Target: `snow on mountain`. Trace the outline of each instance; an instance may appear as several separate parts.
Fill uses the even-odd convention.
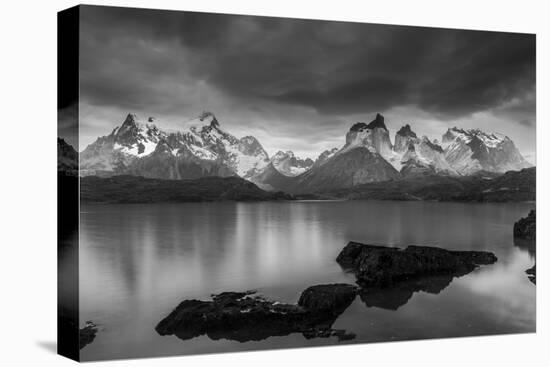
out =
[[[297,176],[305,172],[313,166],[314,162],[310,158],[302,159],[298,157],[291,151],[278,151],[271,159],[273,166],[281,173],[286,176],[292,177]]]
[[[500,134],[484,132],[478,129],[465,130],[451,127],[443,136],[441,145],[425,136],[419,137],[408,124],[396,132],[393,146],[382,115],[378,114],[371,123],[357,122],[347,132],[344,147],[323,151],[316,160],[298,158],[292,151],[280,151],[270,158],[258,140],[252,136],[238,138],[222,129],[218,120],[211,112],[204,112],[198,117],[188,122],[181,131],[167,133],[152,123],[154,119],[150,117],[143,121],[133,114],[128,114],[123,123],[108,135],[100,137],[80,153],[80,175],[104,175],[131,174],[154,178],[177,179],[237,175],[273,189],[285,189],[290,188],[294,191],[335,189],[339,185],[349,187],[363,183],[394,179],[412,174],[469,175],[480,171],[503,172],[525,168],[531,166],[521,155],[511,139]]]
[[[122,153],[138,157],[146,156],[154,151],[159,141],[165,138],[166,134],[158,130],[158,128],[153,124],[145,123],[141,122],[135,114],[129,114],[121,126],[114,129],[113,133],[116,137],[113,149],[119,150]]]
[[[57,164],[57,169],[58,173],[69,175],[78,175],[78,167],[79,163],[78,154],[74,148],[62,138],[57,137],[57,155],[58,159]]]
[[[326,150],[320,154],[314,163],[314,165],[315,167],[323,164],[337,153],[339,149],[337,148],[333,148],[329,150]]]
[[[296,177],[296,181],[292,188],[293,192],[318,192],[359,185],[370,182],[384,181],[397,178],[399,174],[394,164],[400,165],[399,156],[393,152],[388,131],[384,123],[384,118],[378,113],[375,119],[368,124],[361,122],[354,124],[346,134],[346,143],[341,149],[337,150],[326,151],[321,154],[314,165],[306,172]]]
[[[193,161],[195,173],[199,175],[204,171],[195,167],[200,166],[208,168],[207,172],[213,172],[211,168],[215,166],[214,171],[229,175],[225,166],[235,174],[247,178],[261,171],[269,162],[269,157],[261,145],[254,137],[249,136],[239,139],[221,129],[218,121],[212,113],[204,112],[196,119],[189,121],[187,130],[170,133],[163,132],[153,124],[141,122],[136,115],[129,114],[121,126],[114,129],[110,135],[99,138],[82,152],[81,159],[82,163],[82,174],[119,174],[134,170],[135,166],[144,166],[136,163],[141,159],[151,156],[162,142],[162,153],[175,157],[176,165],[182,165],[182,160]],[[169,178],[186,177],[185,172],[171,168]],[[150,176],[146,170],[142,174],[148,177]]]
[[[429,138],[425,136],[418,138],[416,133],[412,131],[411,127],[407,124],[398,131],[395,136],[395,143],[393,148],[395,153],[401,156],[400,160],[402,165],[401,172],[405,174],[423,172],[457,175],[458,174],[450,165],[446,160],[442,147],[437,144],[432,142]]]
[[[348,188],[370,182],[375,182],[391,180],[399,177],[398,171],[379,154],[371,151],[367,148],[363,146],[359,146],[353,149],[350,149],[342,153],[339,152],[323,163],[312,168],[303,174],[296,177],[296,181],[292,188],[292,192],[299,193],[321,192],[344,188]]]
[[[212,158],[219,158],[235,171],[235,173],[244,178],[249,178],[256,174],[269,164],[269,157],[257,139],[251,136],[247,136],[239,139],[221,129],[218,121],[212,113],[208,112],[203,112],[199,118],[190,122],[190,130],[196,139],[194,145],[199,148],[203,148],[212,153]],[[201,150],[200,153],[206,154],[205,150]]]
[[[413,132],[409,124],[406,124],[398,130],[395,136],[394,143],[394,148],[393,146],[394,151],[400,154],[404,154],[409,149],[409,145],[412,143],[414,144],[418,139],[416,133]]]
[[[374,120],[368,124],[361,122],[354,124],[350,129],[346,135],[346,143],[342,149],[335,154],[342,154],[359,147],[365,147],[372,153],[376,153],[380,155],[393,166],[398,170],[400,170],[401,166],[400,156],[393,151],[388,130],[384,122],[384,117],[378,113]]]
[[[502,173],[511,170],[520,170],[531,166],[523,157],[511,139],[501,134],[484,132],[479,129],[474,129],[466,130],[454,127],[447,130],[442,139],[442,144],[447,162],[458,172],[465,175],[474,173],[481,170]]]

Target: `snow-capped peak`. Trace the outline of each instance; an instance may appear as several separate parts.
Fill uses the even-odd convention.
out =
[[[208,111],[204,111],[196,118],[191,120],[186,124],[191,131],[200,133],[204,128],[220,129],[219,128],[220,125],[217,119],[213,113]]]
[[[401,136],[408,137],[416,138],[417,137],[416,133],[413,132],[410,125],[408,124],[407,124],[403,126],[398,130],[396,134]]]
[[[290,150],[285,152],[280,150],[272,156],[271,161],[274,162],[279,161],[285,159],[294,157],[294,153],[291,151]]]
[[[498,172],[521,169],[530,166],[521,155],[512,141],[505,135],[498,133],[488,133],[478,129],[472,129],[466,130],[454,127],[447,130],[442,139],[442,144],[444,148],[446,158],[460,173],[469,174],[476,171],[483,170]]]
[[[271,161],[273,165],[278,171],[284,175],[293,177],[303,173],[311,168],[314,163],[310,158],[302,159],[295,156],[294,152],[289,150],[285,152],[279,151],[271,157]]]
[[[507,140],[511,140],[508,137],[502,134],[493,132],[489,133],[485,132],[478,128],[474,129],[465,130],[457,127],[453,127],[448,129],[444,135],[442,140],[444,144],[448,144],[453,141],[460,140],[466,144],[470,144],[474,138],[478,139],[486,146],[491,148],[495,148],[501,143]]]
[[[380,155],[396,168],[398,171],[401,167],[400,158],[393,150],[388,131],[385,125],[383,115],[377,114],[374,120],[367,124],[363,122],[355,123],[350,129],[346,135],[346,143],[342,149],[337,154],[342,154],[359,147],[367,148],[372,153],[376,153]]]
[[[83,151],[83,168],[92,170],[99,169],[107,171],[122,167],[128,167],[138,159],[148,156],[154,152],[161,155],[167,154],[176,158],[176,162],[191,160],[196,164],[204,164],[205,169],[209,169],[214,165],[224,165],[226,172],[233,172],[242,177],[251,177],[269,164],[269,157],[257,139],[252,136],[246,136],[240,139],[220,129],[220,125],[214,114],[206,111],[200,114],[196,119],[189,121],[185,128],[176,132],[166,133],[153,124],[154,118],[148,118],[145,123],[140,121],[137,115],[131,113],[127,115],[123,123],[112,131],[110,135],[99,138]]]
[[[139,120],[138,116],[137,115],[132,113],[128,113],[128,114],[122,125],[122,126],[135,125]]]

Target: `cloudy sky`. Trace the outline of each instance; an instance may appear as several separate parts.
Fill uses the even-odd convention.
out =
[[[511,137],[528,160],[535,161],[535,39],[534,35],[274,18],[84,6],[81,11],[80,60],[80,149],[109,132],[131,112],[143,118],[154,116],[160,127],[172,130],[185,128],[187,122],[205,110],[213,111],[223,129],[237,136],[253,135],[258,138],[270,155],[281,149],[294,151],[301,156],[316,157],[322,150],[343,145],[345,133],[354,122],[372,120],[377,112],[384,114],[391,137],[403,124],[409,123],[418,134],[438,138],[450,127],[478,128],[502,133]]]

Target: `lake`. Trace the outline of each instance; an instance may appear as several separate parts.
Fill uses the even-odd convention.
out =
[[[529,281],[525,271],[535,263],[535,249],[512,238],[512,224],[534,207],[534,203],[504,203],[492,204],[372,201],[304,201],[295,202],[86,205],[81,205],[80,262],[80,325],[90,319],[100,327],[96,339],[81,351],[82,360],[149,357],[178,354],[205,353],[274,348],[281,348],[496,334],[535,332],[536,322],[536,286]],[[340,282],[354,284],[354,276],[343,271],[334,260],[340,250],[351,240],[360,242],[404,246],[412,244],[430,245],[459,250],[486,250],[494,252],[498,258],[498,263],[479,268],[435,292],[416,292],[409,294],[382,292],[369,300],[356,299],[336,321],[333,327],[357,334],[354,340],[338,341],[335,337],[308,339],[298,334],[242,343],[225,339],[216,341],[203,336],[184,341],[174,336],[159,336],[153,328],[184,299],[207,299],[213,293],[254,289],[267,298],[295,304],[303,290],[311,285]]]

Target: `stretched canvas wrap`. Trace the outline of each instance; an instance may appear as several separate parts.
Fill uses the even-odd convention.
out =
[[[60,355],[83,361],[471,336],[536,332],[535,163],[535,35],[481,31],[82,5],[59,12],[58,117],[58,346]]]

